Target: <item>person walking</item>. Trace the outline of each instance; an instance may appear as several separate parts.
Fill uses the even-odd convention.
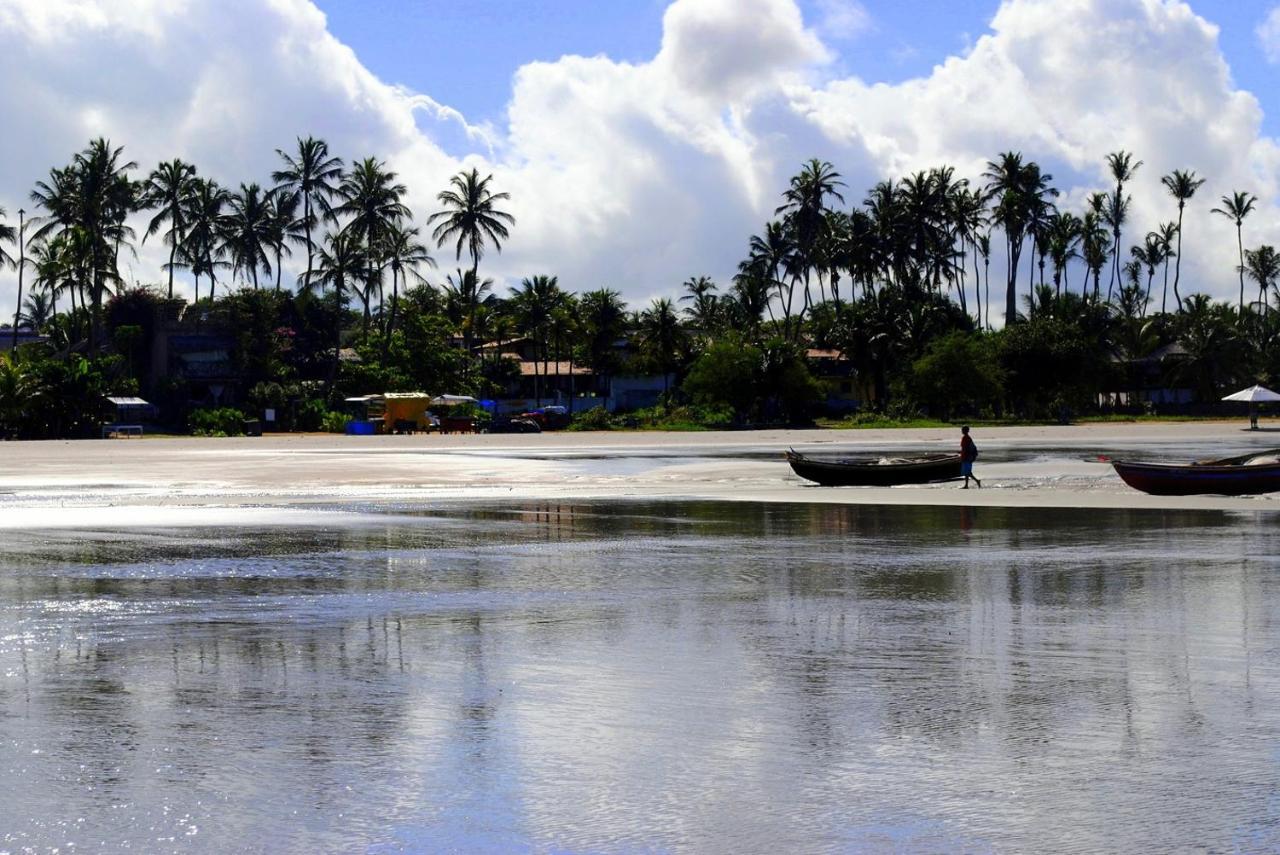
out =
[[[964,484],[962,489],[968,489],[970,478],[974,481],[979,489],[982,487],[981,481],[973,474],[973,464],[978,456],[978,449],[970,434],[970,427],[966,425],[961,428],[962,434],[960,445],[961,465],[961,472],[964,478]]]

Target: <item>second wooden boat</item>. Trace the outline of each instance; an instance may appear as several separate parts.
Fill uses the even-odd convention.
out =
[[[786,457],[794,472],[802,478],[826,486],[891,486],[949,480],[961,477],[961,456],[956,453],[938,453],[908,456],[828,460],[814,459],[789,449]]]
[[[1280,450],[1270,450],[1228,459],[1202,461],[1185,464],[1147,463],[1123,461],[1112,461],[1113,468],[1124,482],[1135,489],[1154,495],[1191,495],[1206,494],[1229,495],[1251,495],[1280,491]]]

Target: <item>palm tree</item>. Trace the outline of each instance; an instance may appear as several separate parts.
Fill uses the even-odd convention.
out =
[[[826,217],[828,196],[842,202],[843,198],[837,188],[844,186],[840,175],[830,163],[814,158],[805,163],[800,172],[791,178],[789,186],[783,195],[783,203],[774,213],[785,215],[785,221],[793,233],[798,263],[793,269],[794,273],[802,277],[805,283],[804,306],[800,316],[813,304],[809,289],[811,272],[821,266],[817,251],[824,240],[829,222]]]
[[[691,323],[704,333],[712,332],[718,326],[720,318],[720,301],[716,294],[717,286],[708,276],[698,276],[686,280],[682,287],[686,293],[678,299],[682,302],[690,301],[692,305],[684,310]]]
[[[1121,231],[1129,203],[1123,192],[1124,184],[1133,178],[1138,168],[1143,165],[1143,161],[1135,161],[1132,154],[1123,150],[1107,154],[1106,159],[1109,171],[1116,184],[1111,207],[1112,218],[1109,223],[1112,227],[1114,240],[1112,277],[1109,286],[1109,294],[1120,274],[1120,264],[1119,257],[1121,242]]]
[[[299,202],[298,197],[273,188],[266,195],[269,242],[274,254],[276,275],[275,290],[279,292],[282,286],[283,258],[292,255],[292,251],[289,247],[289,243],[299,243],[305,240],[302,229],[302,221],[297,217]]]
[[[1156,268],[1163,262],[1165,249],[1158,235],[1154,231],[1147,234],[1143,245],[1134,245],[1131,249],[1132,259],[1146,269],[1148,278],[1145,293],[1145,302],[1150,303],[1152,284]]]
[[[606,287],[582,294],[579,303],[580,317],[585,335],[585,350],[589,365],[597,374],[606,377],[619,366],[615,344],[625,335],[627,323],[626,308],[618,292]]]
[[[990,330],[990,285],[989,272],[991,253],[991,235],[989,230],[977,235],[977,249],[982,258],[984,273],[984,295],[983,304],[986,308],[984,323],[986,329]]]
[[[333,337],[334,350],[327,384],[330,390],[336,377],[341,346],[341,334],[348,287],[365,273],[366,261],[362,243],[346,229],[327,235],[318,253],[317,262],[304,286],[307,291],[315,287],[331,287],[334,293],[336,310]]]
[[[1176,257],[1176,253],[1174,249],[1174,241],[1178,234],[1178,227],[1174,222],[1160,224],[1154,234],[1161,248],[1161,258],[1164,269],[1164,282],[1162,295],[1161,314],[1167,313],[1168,275],[1168,268],[1170,259]],[[1182,302],[1178,299],[1179,310]]]
[[[997,161],[988,162],[984,176],[987,180],[986,193],[996,201],[991,220],[1001,227],[1006,237],[1008,263],[1006,295],[1006,325],[1011,325],[1017,321],[1017,304],[1016,300],[1017,270],[1025,237],[1032,226],[1048,209],[1047,198],[1057,196],[1059,192],[1050,186],[1052,175],[1045,173],[1033,162],[1024,162],[1019,152],[1003,152]]]
[[[1211,211],[1234,221],[1237,231],[1239,259],[1239,265],[1238,269],[1240,280],[1239,310],[1243,313],[1244,305],[1244,291],[1245,257],[1242,241],[1242,224],[1245,218],[1252,212],[1257,201],[1257,197],[1249,193],[1234,190],[1233,195],[1221,197],[1221,208],[1215,207]]]
[[[270,275],[272,270],[267,251],[273,244],[272,228],[273,224],[272,213],[268,200],[261,187],[255,183],[250,185],[241,184],[240,191],[229,196],[227,202],[228,212],[222,220],[221,227],[224,248],[230,258],[233,273],[249,274],[255,291],[259,287],[258,270]]]
[[[168,297],[173,300],[174,280],[174,270],[177,265],[177,253],[184,240],[187,227],[186,213],[188,209],[196,175],[196,167],[179,159],[160,164],[149,176],[143,188],[143,206],[147,208],[158,208],[158,212],[150,221],[141,242],[157,233],[167,221],[170,227],[163,238],[170,248],[169,261],[167,265],[168,277]]]
[[[663,375],[665,396],[669,391],[670,375],[678,366],[683,344],[684,333],[671,300],[666,298],[657,298],[640,314],[638,327],[641,351]]]
[[[1162,178],[1162,183],[1178,203],[1177,238],[1174,286],[1174,293],[1180,312],[1183,308],[1179,289],[1180,277],[1180,265],[1182,253],[1182,229],[1184,208],[1187,202],[1191,200],[1199,188],[1205,183],[1205,179],[1198,178],[1195,171],[1176,170]]]
[[[194,278],[194,301],[199,301],[199,280],[201,275],[207,275],[210,281],[209,300],[213,301],[215,294],[217,269],[226,267],[223,239],[224,225],[229,194],[213,180],[195,178],[186,219],[188,228],[182,252],[191,268]]]
[[[33,287],[25,301],[20,317],[33,331],[38,332],[46,326],[53,316],[50,292],[44,289],[38,289]]]
[[[1082,221],[1074,215],[1068,212],[1052,214],[1046,226],[1046,247],[1051,258],[1054,270],[1053,277],[1055,296],[1061,297],[1067,266],[1071,260],[1078,257],[1077,247],[1082,237]],[[1069,293],[1069,282],[1067,286]]]
[[[57,317],[57,297],[59,293],[66,292],[70,295],[74,312],[75,285],[76,277],[75,259],[71,249],[69,235],[58,235],[31,245],[31,256],[28,262],[32,267],[34,272],[32,287],[47,292],[50,299],[50,317]]]
[[[537,356],[541,355],[543,363],[543,377],[546,373],[552,316],[561,303],[564,295],[559,289],[557,276],[538,275],[523,280],[518,288],[514,290],[510,299],[521,327],[535,344],[535,398],[541,406],[541,387],[537,371]]]
[[[418,272],[418,268],[424,266],[435,268],[437,264],[425,245],[420,242],[420,229],[397,222],[391,225],[383,239],[383,249],[388,267],[391,271],[393,284],[390,317],[384,332],[384,357],[389,345],[390,336],[395,328],[399,295],[398,283],[411,277],[420,284],[425,284],[425,278]]]
[[[490,188],[491,174],[481,179],[476,168],[459,173],[450,179],[450,188],[438,193],[437,200],[446,207],[428,217],[428,223],[438,223],[431,234],[438,247],[443,247],[447,242],[456,241],[455,259],[460,260],[464,245],[472,260],[472,273],[478,277],[478,264],[485,251],[486,243],[492,244],[495,251],[501,252],[501,242],[509,237],[509,226],[515,225],[515,217],[498,208],[497,203],[510,199],[506,192],[494,193]]]
[[[445,287],[448,302],[456,313],[457,323],[463,333],[464,349],[470,358],[475,341],[477,313],[487,301],[495,281],[489,277],[478,282],[472,270],[463,270],[459,268],[455,274],[447,275]]]
[[[1265,245],[1245,252],[1244,272],[1259,285],[1259,301],[1262,305],[1265,314],[1269,305],[1269,295],[1280,279],[1280,257],[1273,246]]]
[[[343,166],[341,159],[331,156],[326,142],[312,137],[297,139],[297,156],[278,149],[277,153],[285,164],[285,168],[272,173],[272,179],[285,195],[301,200],[302,208],[301,226],[307,249],[307,265],[304,282],[312,282],[314,247],[312,237],[313,230],[318,221],[317,209],[326,219],[329,215],[328,202],[336,191],[336,187],[342,176]]]
[[[1090,196],[1088,207],[1082,219],[1081,230],[1082,259],[1089,273],[1093,278],[1093,298],[1095,302],[1101,299],[1100,286],[1100,278],[1101,270],[1106,267],[1110,257],[1111,236],[1105,226],[1107,221],[1106,212],[1109,195],[1101,193],[1094,193]],[[1087,294],[1087,278],[1086,287],[1082,290]]]
[[[364,305],[364,329],[367,336],[371,315],[370,307],[375,287],[380,291],[381,279],[380,272],[384,257],[384,239],[394,225],[412,215],[402,201],[408,191],[406,186],[397,182],[397,174],[386,169],[384,164],[371,157],[352,165],[338,189],[337,194],[341,201],[333,212],[350,218],[344,229],[364,243],[366,266],[362,298]]]
[[[0,268],[17,265],[18,261],[14,259],[12,255],[6,252],[3,245],[7,243],[14,243],[17,239],[17,230],[1,221],[5,216],[4,208],[0,208]],[[16,349],[18,321],[21,315],[21,285],[19,285],[18,298],[19,307],[16,313],[13,333],[13,347]]]
[[[100,333],[102,299],[112,283],[119,280],[117,259],[120,248],[134,233],[125,220],[137,206],[138,188],[128,177],[128,172],[137,168],[137,163],[123,160],[123,148],[113,147],[104,139],[100,138],[92,141],[86,149],[75,155],[71,166],[51,171],[49,181],[38,182],[30,198],[48,213],[31,238],[35,242],[56,233],[74,234],[73,243],[81,260],[82,284],[87,285],[91,302],[90,349],[96,351]]]

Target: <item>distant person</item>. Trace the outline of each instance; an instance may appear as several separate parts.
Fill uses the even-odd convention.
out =
[[[978,449],[970,434],[970,426],[962,426],[962,435],[960,444],[961,466],[961,471],[964,478],[964,484],[962,489],[968,489],[970,478],[974,481],[979,489],[982,487],[981,481],[973,474],[973,464],[978,456]]]

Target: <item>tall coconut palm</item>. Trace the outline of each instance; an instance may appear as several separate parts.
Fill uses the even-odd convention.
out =
[[[1145,291],[1145,303],[1149,304],[1150,300],[1153,281],[1156,270],[1164,260],[1165,246],[1156,233],[1150,232],[1146,236],[1143,244],[1131,247],[1131,258],[1140,264],[1147,271],[1147,283]]]
[[[31,240],[40,240],[55,233],[75,233],[73,242],[82,261],[80,267],[91,304],[90,319],[90,349],[95,351],[100,337],[102,298],[119,278],[117,261],[119,250],[134,234],[126,219],[136,207],[138,196],[137,185],[127,177],[138,164],[123,159],[123,148],[112,146],[107,140],[100,138],[92,141],[86,149],[76,154],[71,165],[65,168],[52,170],[48,181],[37,182],[30,198],[46,212]]]
[[[713,332],[719,323],[720,313],[720,302],[716,293],[717,287],[713,280],[706,276],[691,277],[683,283],[684,294],[679,299],[682,303],[687,301],[692,304],[684,311],[690,322],[703,333]]]
[[[71,297],[74,309],[76,274],[75,260],[68,235],[60,234],[32,244],[30,257],[28,261],[34,272],[32,288],[44,291],[50,296],[50,317],[57,317],[57,296],[65,292]]]
[[[303,282],[312,283],[313,258],[314,254],[313,231],[320,220],[329,217],[329,203],[343,175],[343,163],[341,159],[331,155],[327,142],[313,137],[298,137],[296,155],[277,149],[277,154],[285,162],[285,168],[272,172],[272,179],[283,193],[300,200],[302,207],[301,227],[307,249],[307,266]]]
[[[1178,226],[1172,222],[1160,224],[1154,234],[1161,248],[1161,259],[1163,266],[1163,273],[1164,279],[1161,306],[1161,314],[1167,313],[1168,277],[1170,260],[1178,256],[1174,247],[1178,234]],[[1179,308],[1182,306],[1178,300]]]
[[[366,261],[362,242],[350,231],[342,230],[327,235],[317,254],[316,263],[304,285],[305,290],[328,287],[332,288],[335,301],[335,324],[333,332],[333,353],[327,384],[330,390],[336,377],[341,347],[341,336],[348,291],[366,272]]]
[[[383,240],[383,253],[392,275],[392,294],[390,316],[384,331],[384,355],[389,344],[391,334],[395,330],[399,298],[399,283],[411,278],[421,285],[426,279],[418,272],[420,267],[436,268],[436,264],[427,247],[421,242],[419,229],[396,221],[390,227]]]
[[[17,265],[19,262],[3,248],[5,243],[14,243],[17,239],[17,230],[2,221],[5,216],[4,208],[0,208],[0,268]],[[13,334],[13,347],[16,349],[18,321],[22,313],[21,301],[22,297],[22,290],[20,284],[18,294],[18,307],[15,313],[15,320]]]
[[[1252,250],[1245,250],[1244,272],[1259,286],[1259,300],[1265,314],[1269,306],[1269,296],[1280,280],[1280,257],[1273,246],[1264,245]]]
[[[149,223],[142,239],[143,244],[150,237],[158,233],[166,222],[170,225],[164,236],[164,241],[170,247],[169,260],[166,266],[168,274],[168,298],[174,299],[174,274],[179,250],[185,238],[187,227],[186,214],[188,210],[196,176],[196,167],[179,159],[175,159],[160,164],[149,176],[144,185],[142,198],[144,207],[158,210]]]
[[[1006,326],[1017,321],[1017,270],[1025,238],[1034,220],[1047,207],[1047,198],[1059,195],[1051,186],[1052,175],[1045,173],[1033,162],[1024,162],[1020,152],[1003,152],[996,161],[989,162],[984,176],[987,180],[986,193],[996,202],[991,215],[993,223],[1000,226],[1005,235],[1008,262],[1006,293]]]
[[[214,181],[195,177],[186,220],[188,227],[182,251],[194,275],[194,301],[199,301],[199,280],[202,275],[208,275],[210,283],[209,300],[215,298],[217,270],[228,266],[224,259],[226,254],[223,241],[224,223],[229,197],[228,192]]]
[[[439,193],[436,200],[445,207],[428,217],[428,224],[436,223],[432,237],[440,248],[450,241],[455,242],[455,260],[460,260],[464,246],[472,261],[472,273],[478,277],[478,265],[486,250],[486,245],[490,243],[495,251],[501,252],[502,241],[509,239],[509,226],[515,225],[515,217],[498,207],[498,203],[509,200],[509,194],[502,192],[494,193],[490,187],[492,174],[481,178],[477,169],[461,172],[450,179],[450,187]]]
[[[684,339],[684,331],[680,324],[672,300],[665,298],[657,298],[640,314],[638,328],[641,351],[663,375],[664,385],[664,395],[668,393],[671,373],[678,367]]]
[[[1109,292],[1119,277],[1120,271],[1120,252],[1122,228],[1125,214],[1128,208],[1128,201],[1124,194],[1124,185],[1133,179],[1138,169],[1143,165],[1143,161],[1136,161],[1131,153],[1121,150],[1107,155],[1106,162],[1110,173],[1115,182],[1112,213],[1117,215],[1110,223],[1113,230],[1113,260],[1112,277],[1109,287]]]
[[[341,203],[334,208],[335,213],[349,218],[344,228],[364,243],[366,266],[362,299],[364,303],[364,328],[367,335],[371,314],[371,303],[375,291],[381,292],[381,270],[384,259],[384,240],[394,226],[411,215],[403,200],[408,191],[405,185],[397,181],[397,173],[388,170],[382,162],[370,157],[353,164],[343,179],[336,194]]]
[[[1108,196],[1102,193],[1093,193],[1089,198],[1088,206],[1081,223],[1081,255],[1088,272],[1093,278],[1093,298],[1095,302],[1101,300],[1100,283],[1101,270],[1107,266],[1110,256],[1111,236],[1106,228],[1106,211]],[[1083,291],[1087,294],[1087,280]]]
[[[564,295],[558,285],[558,277],[539,275],[522,280],[518,288],[514,290],[510,299],[519,323],[525,334],[533,340],[535,347],[535,397],[541,405],[541,387],[537,372],[537,356],[541,354],[543,365],[543,378],[546,376],[549,357],[550,328],[553,314],[560,305]]]
[[[585,350],[589,365],[598,374],[607,377],[619,364],[616,347],[617,342],[625,335],[627,323],[626,307],[617,291],[605,287],[582,294],[579,302],[580,316],[585,335]]]
[[[1049,219],[1046,230],[1046,247],[1052,261],[1055,296],[1061,297],[1064,284],[1069,288],[1069,283],[1065,282],[1069,261],[1080,256],[1077,249],[1082,237],[1083,222],[1073,214],[1066,212],[1053,214]]]
[[[1182,254],[1182,229],[1185,204],[1192,199],[1199,188],[1205,183],[1205,179],[1197,177],[1195,171],[1175,170],[1162,178],[1162,183],[1177,203],[1178,211],[1177,228],[1177,245],[1175,251],[1175,268],[1173,288],[1179,311],[1183,308],[1179,289],[1180,279],[1180,265]]]
[[[51,297],[50,292],[45,289],[33,287],[23,304],[20,316],[21,320],[25,321],[30,329],[36,332],[41,331],[53,317]]]
[[[1211,211],[1232,220],[1237,228],[1239,263],[1238,269],[1240,286],[1239,299],[1239,309],[1243,313],[1244,303],[1245,253],[1242,241],[1242,223],[1254,209],[1258,198],[1249,192],[1234,191],[1232,195],[1221,197],[1221,207],[1214,207]]]
[[[473,271],[459,268],[456,273],[447,275],[445,284],[446,298],[456,316],[456,321],[463,334],[464,349],[470,357],[476,338],[476,320],[481,307],[487,302],[495,280],[488,278],[477,280]]]
[[[983,261],[984,279],[984,297],[983,301],[986,311],[983,323],[986,329],[991,330],[990,317],[990,286],[989,271],[991,255],[991,235],[989,229],[976,236],[977,249]]]
[[[793,270],[805,280],[804,311],[813,304],[809,289],[811,273],[821,266],[818,251],[824,240],[828,223],[826,216],[828,198],[844,201],[838,189],[844,186],[840,175],[830,163],[814,158],[805,163],[800,172],[791,178],[788,189],[783,193],[783,204],[776,209],[775,214],[785,215],[785,221],[793,232],[798,264]]]
[[[274,254],[276,280],[274,289],[278,292],[282,289],[283,257],[292,255],[290,243],[300,243],[305,240],[302,221],[298,216],[299,198],[274,188],[266,193],[269,244]]]
[[[223,217],[221,225],[223,245],[230,259],[233,273],[248,274],[255,290],[259,287],[259,270],[270,276],[272,269],[268,252],[273,245],[273,216],[267,195],[257,183],[247,185],[241,184],[239,191],[230,195],[227,200],[227,214]]]
[[[1111,248],[1112,272],[1108,290],[1108,301],[1111,300],[1113,290],[1119,277],[1119,236],[1127,219],[1132,197],[1114,191],[1105,195],[1105,202],[1102,214],[1103,222],[1111,229]]]

